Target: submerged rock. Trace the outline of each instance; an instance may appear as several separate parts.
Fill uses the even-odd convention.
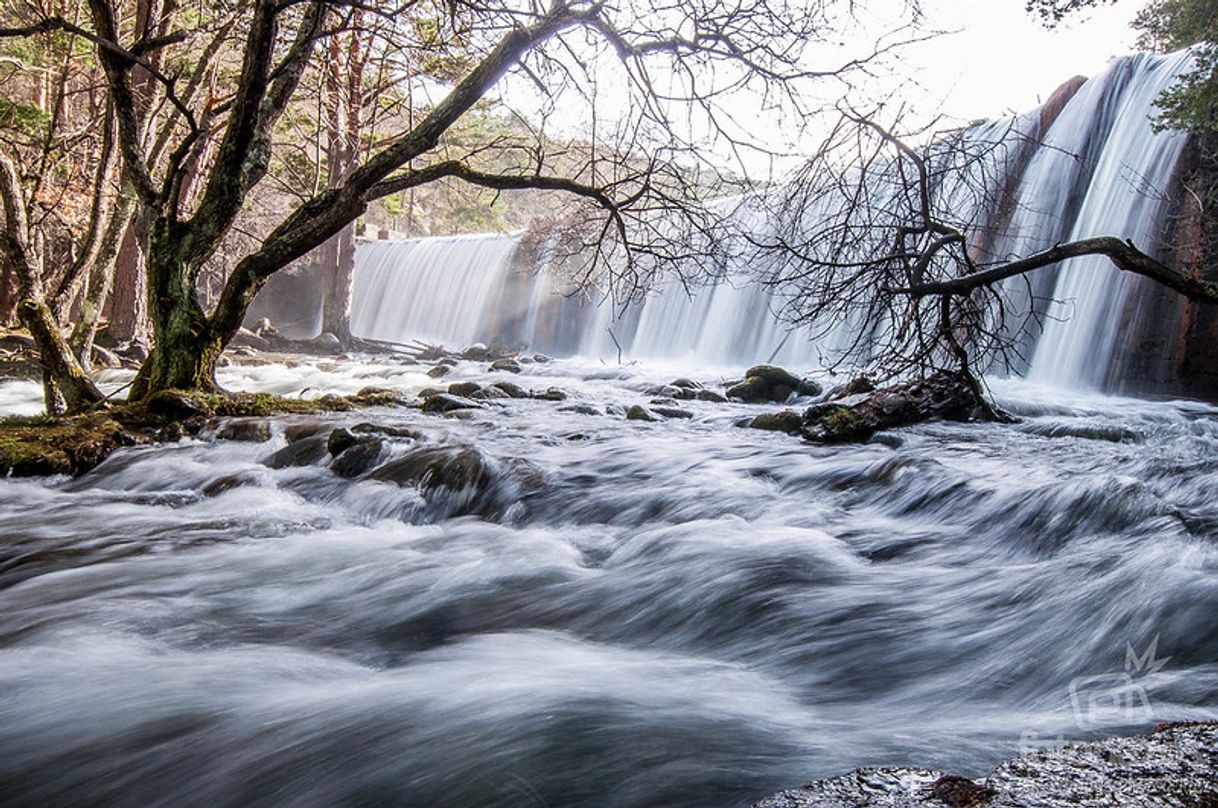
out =
[[[671,406],[654,406],[651,408],[654,413],[670,419],[691,419],[694,414],[686,410]]]
[[[439,378],[448,374],[451,370],[451,366],[446,364],[437,364],[427,372],[428,377]]]
[[[800,432],[807,440],[820,443],[863,442],[880,430],[910,425],[933,419],[964,421],[976,419],[982,414],[983,406],[967,379],[962,374],[940,371],[928,378],[812,406],[805,411]]]
[[[755,804],[754,808],[926,808],[933,805],[966,808],[1106,808],[1110,806],[1137,806],[1141,808],[1209,808],[1218,805],[1218,723],[1168,725],[1147,736],[1113,738],[1031,752],[1002,763],[984,779],[977,780],[920,769],[901,768],[863,769],[775,794]]]
[[[567,394],[563,391],[557,388],[552,387],[542,392],[533,392],[530,397],[537,400],[554,401],[562,401],[567,399]]]
[[[706,389],[696,390],[695,397],[697,400],[715,403],[726,403],[728,399],[724,395],[712,390]]]
[[[557,408],[561,412],[568,412],[585,415],[598,416],[602,414],[600,410],[594,406],[583,404],[573,404]]]

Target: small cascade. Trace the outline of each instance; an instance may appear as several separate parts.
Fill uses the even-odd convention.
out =
[[[351,328],[361,336],[397,341],[420,339],[454,345],[491,341],[556,354],[672,360],[707,366],[732,366],[770,359],[810,369],[835,361],[848,348],[867,351],[868,339],[856,323],[791,330],[781,315],[791,289],[773,289],[758,280],[750,266],[691,290],[676,282],[654,288],[646,298],[623,309],[574,297],[550,274],[522,263],[511,235],[474,235],[364,244],[359,247]],[[1114,60],[1102,75],[1071,85],[1043,109],[1014,118],[979,124],[959,135],[974,146],[1002,142],[992,162],[967,166],[976,176],[941,172],[945,179],[935,192],[951,210],[963,212],[994,202],[979,197],[976,189],[987,182],[1002,202],[977,214],[990,224],[973,248],[978,261],[993,264],[1041,250],[1061,241],[1104,235],[1128,239],[1152,254],[1169,257],[1172,184],[1187,136],[1153,131],[1154,100],[1191,61],[1187,52],[1163,56],[1140,55]],[[1022,336],[1021,353],[1028,359],[1010,370],[1050,383],[1081,388],[1132,389],[1128,377],[1163,359],[1142,356],[1148,333],[1170,329],[1177,303],[1148,292],[1149,283],[1116,270],[1105,257],[1078,259],[1007,282],[1011,311],[1037,314],[1032,330]],[[804,211],[801,223],[817,217],[817,211]]]

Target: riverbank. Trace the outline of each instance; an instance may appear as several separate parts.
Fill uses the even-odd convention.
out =
[[[1062,744],[1032,752],[1004,762],[985,778],[971,779],[924,769],[902,768],[869,768],[777,793],[755,804],[754,808],[930,808],[937,805],[953,808],[1213,808],[1218,805],[1218,723],[1165,724],[1149,735],[1112,738],[1088,743]]]

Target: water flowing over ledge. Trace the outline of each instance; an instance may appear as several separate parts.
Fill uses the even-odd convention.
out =
[[[556,280],[522,263],[511,236],[483,235],[364,244],[359,248],[353,306],[353,330],[363,336],[392,340],[423,339],[460,346],[475,341],[521,344],[563,356],[615,357],[620,346],[628,357],[697,363],[706,366],[744,365],[769,359],[808,368],[820,367],[857,337],[847,324],[814,341],[807,328],[790,333],[773,313],[783,308],[783,294],[756,282],[758,268],[749,266],[690,295],[678,285],[658,289],[642,303],[620,311],[562,296]],[[1062,108],[977,126],[967,134],[972,140],[1031,137],[1032,149],[1015,139],[999,175],[1014,196],[978,216],[989,223],[983,244],[974,246],[982,260],[998,261],[1043,249],[1061,241],[1099,235],[1133,240],[1139,247],[1168,260],[1173,252],[1172,201],[1182,195],[1177,168],[1188,137],[1152,130],[1153,100],[1190,63],[1186,52],[1165,56],[1138,55],[1115,60],[1104,73],[1080,85]],[[1008,291],[1023,307],[1036,306],[1046,325],[1024,348],[1031,362],[1014,370],[1037,380],[1082,389],[1178,391],[1180,328],[1184,303],[1165,299],[1150,282],[1118,272],[1103,257],[1075,259],[1035,274],[1029,287],[1020,278],[1008,282]]]

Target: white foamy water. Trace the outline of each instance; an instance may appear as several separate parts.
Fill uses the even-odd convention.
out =
[[[325,417],[321,430],[364,422],[414,431],[386,439],[371,471],[339,477],[325,452],[294,466],[273,459],[306,418],[279,419],[266,443],[200,440],[122,450],[82,479],[0,480],[0,789],[6,805],[272,806],[337,804],[639,806],[741,805],[781,787],[868,763],[928,764],[978,774],[1031,737],[1079,737],[1147,726],[1150,721],[1209,716],[1218,699],[1218,543],[1218,410],[1202,405],[1063,395],[1022,383],[999,387],[1000,400],[1025,418],[1018,426],[926,424],[868,445],[824,448],[732,425],[765,407],[682,401],[694,417],[651,424],[623,420],[621,407],[649,401],[648,387],[677,375],[678,368],[562,361],[529,365],[511,380],[528,389],[563,388],[568,401],[501,400],[463,420],[389,408]],[[225,368],[225,383],[250,390],[344,392],[372,383],[412,393],[431,380],[418,367],[384,358]],[[1166,669],[1142,680],[1151,713],[1094,715],[1100,726],[1080,726],[1069,699],[1076,678],[1123,672],[1127,641],[1141,652],[1156,635]],[[478,484],[455,492],[377,480],[377,471],[428,447],[467,447],[482,459]],[[495,381],[482,363],[461,362],[445,380]],[[721,375],[694,372],[710,387]]]

